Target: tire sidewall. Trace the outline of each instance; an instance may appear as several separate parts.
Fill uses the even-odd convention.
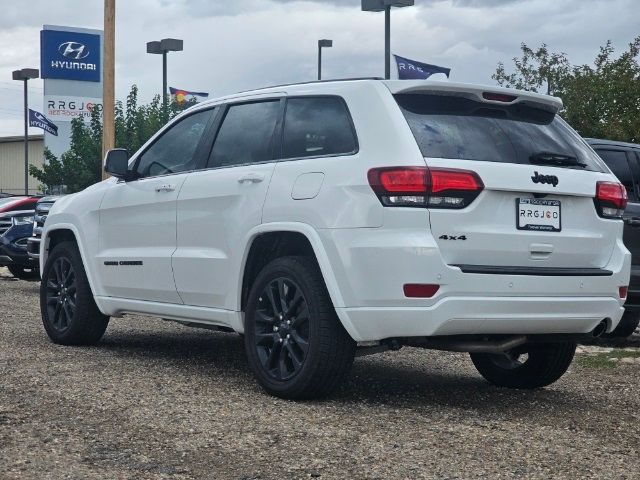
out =
[[[245,313],[245,349],[253,371],[258,381],[269,391],[276,393],[296,392],[305,388],[319,366],[320,348],[319,342],[320,332],[320,318],[325,313],[320,310],[320,300],[314,293],[318,286],[312,284],[313,280],[312,272],[308,272],[300,265],[289,263],[284,259],[276,259],[266,266],[258,276],[250,292]],[[307,303],[309,311],[309,348],[301,370],[293,377],[284,381],[280,381],[270,376],[264,368],[258,356],[254,342],[255,328],[254,318],[259,296],[267,285],[273,280],[280,277],[288,278],[297,284],[301,290]]]
[[[70,242],[65,242],[56,246],[49,256],[42,272],[42,279],[40,289],[40,302],[43,325],[49,337],[56,343],[70,343],[81,333],[82,325],[81,312],[86,311],[89,304],[93,299],[79,251],[76,245]],[[47,307],[47,288],[48,276],[55,261],[63,256],[70,262],[76,276],[76,307],[69,328],[62,332],[55,329],[50,322]]]

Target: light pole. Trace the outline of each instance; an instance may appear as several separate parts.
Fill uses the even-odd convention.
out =
[[[25,191],[25,195],[29,195],[28,179],[29,175],[28,168],[28,129],[29,125],[28,114],[28,89],[27,84],[29,79],[34,79],[39,77],[39,70],[30,68],[22,68],[24,69],[12,71],[12,76],[13,80],[24,81],[24,171]]]
[[[414,0],[362,0],[362,11],[378,12],[385,11],[385,78],[390,79],[391,63],[390,28],[391,29],[390,21],[391,17],[391,7],[396,7],[400,8],[414,5]]]
[[[327,48],[331,48],[333,44],[333,41],[329,39],[320,39],[322,40],[318,40],[318,80],[321,80],[322,76],[322,49],[323,47]]]
[[[167,104],[167,53],[171,51],[183,51],[183,40],[179,39],[166,38],[159,41],[147,42],[147,53],[154,54],[162,54],[163,58],[163,88],[162,92],[163,102],[163,107],[166,112]]]

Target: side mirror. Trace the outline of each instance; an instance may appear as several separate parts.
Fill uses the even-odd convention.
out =
[[[129,154],[127,150],[122,148],[116,148],[108,151],[105,158],[105,172],[119,179],[126,179],[129,174],[128,166]]]

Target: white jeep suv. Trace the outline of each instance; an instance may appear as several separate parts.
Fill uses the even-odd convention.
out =
[[[45,329],[54,342],[72,345],[99,341],[110,318],[128,314],[151,315],[189,325],[242,333],[250,365],[259,383],[271,394],[289,398],[309,398],[327,394],[344,379],[356,355],[408,346],[468,352],[481,375],[496,385],[532,389],[553,383],[567,370],[579,338],[611,331],[621,319],[630,269],[630,255],[621,240],[627,191],[578,134],[557,115],[562,103],[557,98],[520,91],[433,81],[384,81],[371,79],[281,86],[229,96],[194,106],[169,123],[129,159],[126,150],[111,150],[105,164],[112,178],[59,200],[50,211],[41,241],[41,309]]]

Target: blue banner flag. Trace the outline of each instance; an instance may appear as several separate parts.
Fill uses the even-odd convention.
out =
[[[209,94],[206,92],[193,92],[175,88],[170,86],[170,93],[173,99],[176,103],[181,104],[191,100],[195,100],[197,102],[199,98],[208,98]]]
[[[411,79],[427,79],[432,75],[438,73],[444,73],[448,79],[451,69],[429,64],[419,62],[398,56],[394,54],[398,69],[398,75],[400,80]]]
[[[42,113],[29,109],[29,126],[32,127],[39,128],[55,136],[58,136],[58,128],[55,124],[45,117]]]

